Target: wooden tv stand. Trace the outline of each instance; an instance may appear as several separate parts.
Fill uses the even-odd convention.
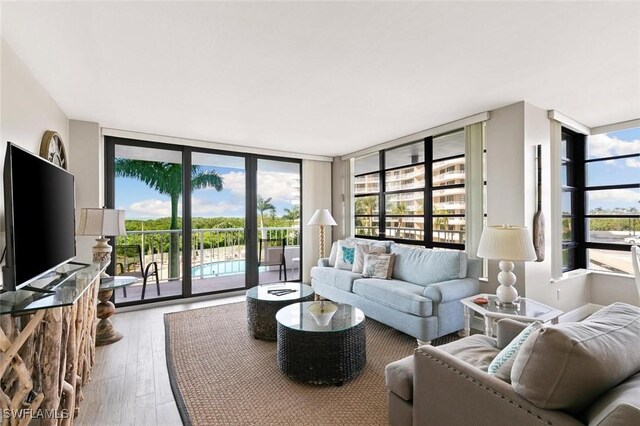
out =
[[[90,379],[90,373],[95,361],[96,305],[101,269],[99,264],[84,265],[80,264],[68,264],[56,271],[58,283],[52,281],[54,292],[49,294],[24,290],[0,293],[0,375],[3,379],[0,389],[0,408],[4,419],[9,419],[9,424],[28,424],[31,419],[38,418],[43,425],[71,425],[79,409],[79,403],[83,399],[82,388]]]

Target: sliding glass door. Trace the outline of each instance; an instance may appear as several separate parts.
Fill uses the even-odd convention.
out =
[[[296,162],[266,159],[257,159],[257,198],[256,205],[258,225],[258,234],[259,284],[286,281],[296,281],[300,279],[300,164]]]
[[[247,213],[246,208],[246,157],[200,152],[193,152],[191,158],[192,177],[191,206],[191,266],[192,290],[193,294],[233,289],[244,288],[247,266],[245,230]]]
[[[299,280],[301,267],[300,191],[301,161],[110,137],[105,137],[106,165],[106,205],[125,210],[127,234],[115,240],[111,274],[136,276],[136,283],[116,293],[116,304],[134,304],[170,298],[179,298],[248,288],[259,284]]]
[[[155,299],[182,295],[182,208],[183,176],[182,153],[177,150],[118,144],[113,146],[113,206],[125,210],[127,235],[118,237],[115,244],[112,265],[115,274],[133,276],[138,279],[136,283],[116,293],[117,302],[125,302]]]

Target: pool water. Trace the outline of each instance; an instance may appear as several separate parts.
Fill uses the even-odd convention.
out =
[[[192,267],[192,276],[195,277],[215,276],[241,274],[246,272],[246,261],[243,259],[237,259],[239,260],[223,261],[206,263],[201,266]],[[260,272],[264,272],[265,267],[259,268]]]

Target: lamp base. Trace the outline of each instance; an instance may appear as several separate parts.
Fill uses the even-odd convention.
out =
[[[108,243],[108,238],[101,237],[96,239],[97,244],[92,247],[93,262],[100,263],[101,267],[107,266],[111,263],[111,259],[112,247]],[[104,271],[100,275],[101,279],[109,278],[109,275]]]
[[[510,304],[512,305],[519,299],[518,292],[514,286],[517,280],[516,275],[512,272],[514,268],[513,262],[509,261],[499,261],[499,267],[501,271],[498,275],[498,281],[501,285],[497,287],[496,293],[498,300],[503,304]]]

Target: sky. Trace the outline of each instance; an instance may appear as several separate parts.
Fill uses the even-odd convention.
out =
[[[640,183],[640,157],[622,159],[593,163],[587,165],[587,186],[593,186]],[[587,143],[588,158],[602,158],[630,154],[640,154],[640,127],[621,131],[589,136]],[[588,206],[589,210],[599,207],[610,210],[616,208],[627,208],[634,207],[640,209],[640,189],[622,189],[602,191],[588,191]]]
[[[203,170],[214,170],[223,178],[223,189],[220,193],[210,188],[193,192],[192,207],[194,217],[245,217],[245,174],[243,169],[235,167],[213,166],[203,166]],[[116,178],[116,207],[125,210],[127,219],[145,219],[170,217],[170,201],[168,196],[160,194],[140,181],[129,178]],[[284,214],[286,209],[293,208],[293,201],[299,198],[299,176],[297,172],[292,172],[290,165],[268,160],[260,160],[258,167],[258,194],[266,198],[271,197],[278,216]],[[588,166],[588,185],[596,186],[626,183],[640,183],[640,157],[594,163]],[[590,136],[587,141],[589,158],[600,158],[627,154],[640,153],[640,128]],[[608,210],[618,207],[623,208],[635,207],[640,209],[640,189],[618,189],[620,190],[592,191],[588,193],[589,210],[599,207]]]
[[[192,213],[194,217],[245,217],[245,173],[243,169],[223,167],[202,166],[202,170],[215,171],[223,178],[223,190],[219,192],[212,188],[208,188],[194,191],[192,197]],[[137,179],[117,177],[115,182],[116,202],[116,208],[125,210],[126,219],[148,219],[170,217],[171,211],[171,204],[169,196],[161,194]],[[295,196],[298,192],[299,180],[298,174],[288,172],[264,171],[258,170],[258,194],[266,198],[272,197],[271,203],[276,207],[276,215],[280,216],[286,213],[285,209],[293,209],[293,200],[300,199]],[[180,212],[182,201],[181,197],[179,208]]]

